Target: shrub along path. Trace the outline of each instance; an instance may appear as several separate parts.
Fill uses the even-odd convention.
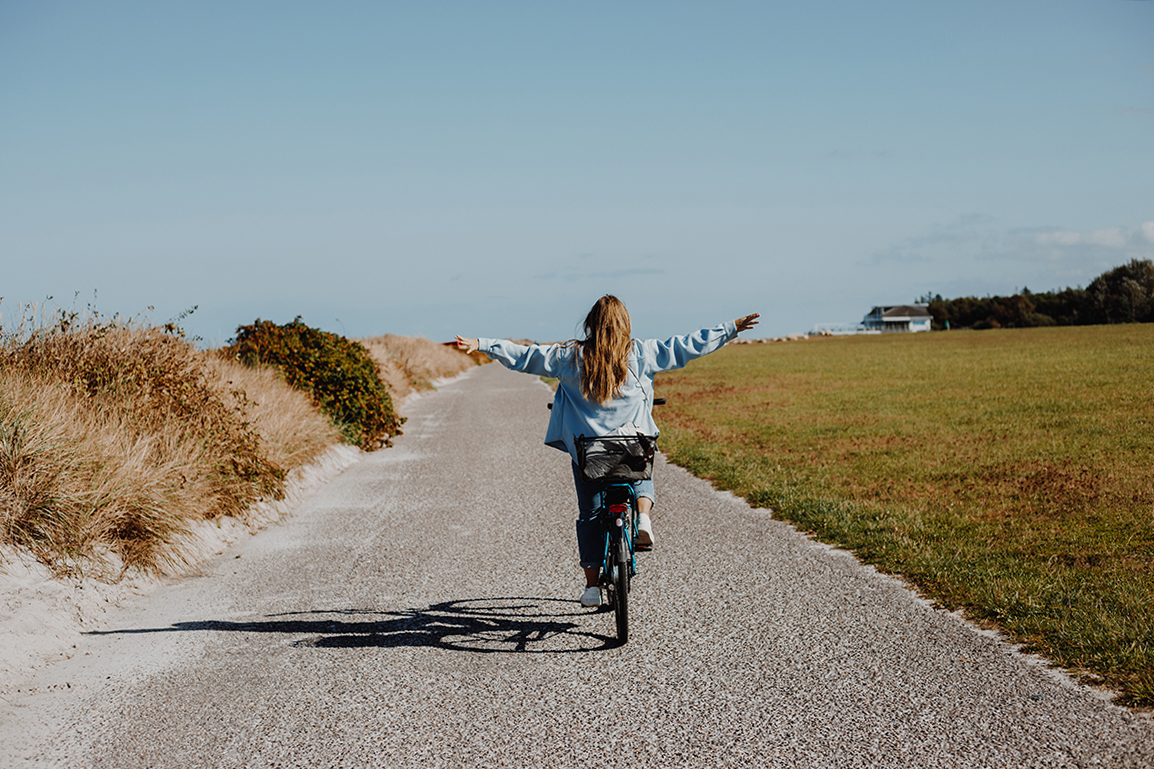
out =
[[[198,578],[166,588],[119,615],[107,634],[91,636],[75,657],[34,680],[14,703],[0,703],[0,764],[23,765],[23,759],[91,766],[582,766],[592,764],[642,766],[1149,766],[1154,760],[1154,723],[1012,652],[1006,645],[916,598],[906,588],[677,468],[659,466],[658,548],[646,556],[636,585],[634,634],[627,647],[610,642],[612,617],[579,607],[571,483],[566,458],[541,445],[550,394],[537,380],[487,365],[412,404],[396,448],[368,455],[303,505],[286,523],[241,543]]]

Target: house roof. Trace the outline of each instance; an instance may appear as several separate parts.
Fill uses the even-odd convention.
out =
[[[905,305],[899,306],[889,306],[875,307],[870,314],[876,316],[878,310],[881,310],[880,317],[888,319],[895,319],[932,318],[931,313],[924,307]]]

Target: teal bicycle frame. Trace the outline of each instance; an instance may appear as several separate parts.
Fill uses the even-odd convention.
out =
[[[616,626],[619,644],[624,644],[628,639],[629,624],[628,599],[631,582],[637,571],[635,544],[637,535],[637,498],[631,483],[610,483],[601,492],[601,503],[596,512],[607,532],[600,579],[600,583],[607,595],[609,608],[615,612]]]

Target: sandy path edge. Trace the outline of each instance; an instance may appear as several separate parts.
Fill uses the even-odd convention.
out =
[[[131,571],[117,582],[106,582],[91,577],[55,579],[50,570],[26,552],[0,547],[0,698],[6,699],[28,677],[51,663],[72,657],[81,634],[102,628],[109,611],[169,583],[194,573],[244,535],[252,534],[282,519],[324,484],[361,459],[363,452],[351,445],[333,445],[312,462],[290,472],[286,482],[286,494],[282,500],[263,500],[250,507],[247,522],[231,517],[197,522],[191,526],[191,542],[188,548],[189,566],[181,572],[157,576]]]

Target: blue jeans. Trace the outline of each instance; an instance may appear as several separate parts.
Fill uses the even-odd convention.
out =
[[[580,564],[583,568],[602,567],[607,534],[600,521],[593,516],[594,512],[600,505],[601,492],[607,484],[598,482],[589,482],[584,480],[577,465],[573,462],[572,469],[578,499],[579,513],[576,526],[579,550]],[[636,497],[645,497],[655,502],[654,484],[651,479],[632,483]]]

